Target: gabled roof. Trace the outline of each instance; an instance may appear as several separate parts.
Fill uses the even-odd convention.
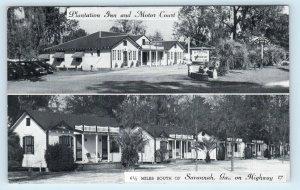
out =
[[[74,129],[76,125],[80,125],[95,126],[95,125],[100,126],[104,126],[117,127],[118,125],[117,121],[114,118],[110,117],[100,117],[91,115],[83,114],[79,115],[75,114],[71,114],[57,113],[40,111],[32,110],[27,110],[23,112],[26,113],[33,119],[45,130],[49,130],[54,128],[60,124],[63,123]]]
[[[162,47],[163,46],[165,50],[169,50],[170,49],[176,44],[180,46],[181,48],[185,50],[185,49],[182,45],[182,44],[177,41],[159,41],[162,43]]]
[[[135,41],[133,38],[137,38],[136,36],[119,33],[117,33],[105,32],[101,31],[82,37],[54,46],[44,49],[44,52],[55,52],[73,50],[71,51],[93,50],[91,49],[98,50],[109,50],[111,49],[120,42],[125,39],[127,39],[137,47],[140,47]]]

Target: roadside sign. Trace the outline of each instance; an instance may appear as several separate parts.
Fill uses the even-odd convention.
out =
[[[191,50],[192,57],[191,58],[192,62],[209,62],[209,50]]]

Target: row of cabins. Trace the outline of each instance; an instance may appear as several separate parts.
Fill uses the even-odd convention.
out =
[[[44,49],[43,53],[40,54],[38,58],[46,61],[50,64],[57,67],[58,69],[91,70],[108,69],[126,67],[147,66],[170,65],[183,63],[184,51],[184,47],[177,41],[166,41],[152,42],[144,35],[131,35],[127,34],[101,31],[95,33],[69,41],[55,46]]]
[[[121,130],[116,120],[110,117],[99,117],[88,115],[81,115],[54,113],[40,111],[26,110],[23,113],[12,127],[13,131],[17,133],[20,138],[20,144],[24,151],[24,157],[22,163],[22,167],[38,167],[47,168],[44,155],[48,145],[52,145],[56,143],[66,144],[72,148],[74,152],[74,158],[76,162],[81,164],[90,163],[117,162],[121,162],[121,149],[116,141],[116,138]],[[202,150],[197,152],[192,148],[192,144],[197,140],[202,142],[204,138],[210,138],[210,136],[204,132],[195,133],[193,130],[184,130],[174,127],[159,128],[152,125],[147,127],[137,127],[133,130],[141,130],[144,138],[148,140],[144,148],[139,154],[139,162],[147,163],[151,163],[155,162],[155,150],[166,148],[168,151],[165,158],[169,160],[186,159],[205,159],[205,154]],[[245,146],[250,146],[254,156],[263,156],[263,151],[267,148],[263,141],[259,141],[245,144],[240,138],[233,142],[228,138],[227,149],[227,156],[231,158],[231,147],[234,147],[234,157],[243,158]],[[214,149],[210,155],[211,159],[217,159],[218,150]],[[220,145],[225,143],[221,141],[217,143]],[[230,145],[234,142],[234,146]]]

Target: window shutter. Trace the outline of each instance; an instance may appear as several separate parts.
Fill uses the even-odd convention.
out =
[[[34,138],[35,137],[31,136],[32,140],[32,154],[34,154]]]
[[[25,135],[23,138],[23,144],[22,142],[23,146],[23,154],[25,154],[25,150],[26,146],[25,141]]]

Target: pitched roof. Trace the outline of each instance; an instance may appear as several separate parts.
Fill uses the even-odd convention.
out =
[[[68,114],[60,113],[48,112],[32,110],[25,110],[27,111],[23,111],[26,113],[36,121],[44,130],[48,130],[53,128],[63,122],[69,126],[74,129],[76,125],[99,126],[104,126],[117,127],[118,125],[117,121],[113,118],[111,117],[101,117],[90,115],[84,114],[78,115],[80,114]]]
[[[161,41],[162,45],[163,46],[165,50],[169,50],[170,49],[176,44],[178,44],[181,48],[185,50],[185,49],[182,45],[182,44],[177,41]]]
[[[116,33],[106,32],[101,31],[82,37],[54,46],[44,49],[44,52],[53,52],[57,51],[76,50],[78,51],[83,50],[90,50],[94,49],[101,50],[111,49],[121,41],[124,39],[130,40],[136,47],[140,47],[139,46],[135,41],[133,38],[137,38],[136,36],[119,33]]]

